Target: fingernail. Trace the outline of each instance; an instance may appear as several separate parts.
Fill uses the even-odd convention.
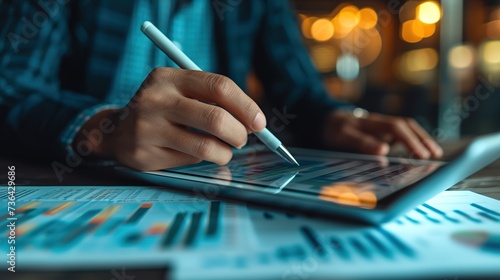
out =
[[[373,142],[368,145],[368,150],[365,152],[372,154],[381,155],[381,156],[389,154],[390,146],[386,143]]]
[[[430,155],[429,151],[422,149],[418,151],[418,153],[422,159],[427,159],[431,156]]]
[[[387,143],[383,143],[380,147],[380,154],[383,155],[387,155],[389,152],[390,151],[390,147]]]
[[[259,112],[255,117],[252,124],[254,131],[260,131],[264,129],[266,125],[266,120],[263,115]]]
[[[435,145],[434,150],[435,155],[438,159],[439,158],[443,156],[443,152],[442,148],[438,145]]]
[[[243,144],[237,147],[235,147],[239,150],[242,149],[245,145],[246,147],[246,145],[248,141],[248,137]]]

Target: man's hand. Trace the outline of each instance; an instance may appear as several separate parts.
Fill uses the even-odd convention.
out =
[[[204,160],[224,165],[232,158],[231,146],[240,148],[246,144],[248,132],[260,131],[267,125],[264,115],[256,103],[243,92],[236,84],[226,77],[205,72],[166,68],[157,68],[151,72],[127,107],[119,111],[105,111],[93,117],[82,129],[91,130],[102,118],[107,117],[115,121],[116,128],[112,133],[104,136],[102,143],[93,147],[93,155],[115,159],[123,164],[139,170],[155,170],[196,163]],[[75,139],[73,145],[83,137],[80,133]],[[204,132],[195,131],[193,128]]]
[[[364,117],[356,117],[350,112],[339,110],[329,114],[326,122],[325,137],[326,142],[329,148],[339,149],[363,153],[378,155],[385,155],[390,151],[390,146],[396,143],[402,143],[412,154],[421,159],[438,158],[442,156],[442,149],[430,136],[425,130],[412,119],[389,116],[372,113]]]

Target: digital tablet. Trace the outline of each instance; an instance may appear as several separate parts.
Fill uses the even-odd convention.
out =
[[[300,167],[292,166],[262,146],[251,147],[237,151],[228,165],[222,166],[207,162],[159,171],[143,172],[121,167],[116,168],[122,173],[163,186],[179,188],[207,198],[217,199],[221,197],[232,198],[298,211],[375,224],[387,222],[413,209],[427,200],[457,183],[500,157],[500,133],[478,137],[472,141],[459,156],[448,162],[374,156],[295,148],[289,149],[300,164]]]

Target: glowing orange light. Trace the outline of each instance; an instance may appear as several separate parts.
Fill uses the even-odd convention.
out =
[[[423,38],[427,38],[433,36],[436,30],[436,25],[434,24],[423,24],[423,35],[422,33]]]
[[[331,21],[327,19],[322,18],[317,20],[312,24],[311,28],[311,32],[312,38],[313,38],[318,41],[326,41],[332,38],[334,34],[334,27]]]
[[[441,11],[439,6],[436,2],[432,1],[428,1],[423,3],[418,6],[417,11],[417,18],[422,22],[428,24],[433,24],[439,21],[441,17]]]
[[[358,26],[363,29],[369,29],[373,28],[377,24],[378,18],[377,14],[373,9],[369,8],[363,8],[358,12],[357,17],[359,18],[359,22]]]
[[[416,35],[419,33],[423,33],[423,29],[419,24],[415,24],[416,20],[409,20],[411,21],[404,22],[401,28],[401,36],[403,40],[409,43],[415,43],[419,42],[424,38],[421,36]]]
[[[360,205],[360,200],[358,196],[356,194],[352,193],[342,193],[338,198],[338,202],[342,204],[350,205],[354,205],[355,206]]]
[[[413,20],[412,23],[412,32],[413,32],[415,36],[422,38],[427,38],[433,35],[434,34],[436,29],[435,24],[426,24],[422,22],[417,20]]]
[[[345,7],[340,11],[338,15],[340,24],[344,27],[350,29],[354,28],[360,21],[360,15],[357,13],[359,12],[358,8],[352,5],[350,5]]]
[[[365,184],[360,184],[352,182],[340,182],[342,183],[337,183],[327,186],[321,188],[319,196],[321,199],[347,205],[360,206],[366,208],[371,208],[375,207],[377,203],[377,199],[376,195],[372,192],[365,190],[373,186]],[[359,189],[363,189],[366,191],[361,191],[358,195]]]
[[[352,28],[348,28],[344,27],[340,22],[338,14],[332,21],[331,21],[334,26],[334,30],[335,30],[333,37],[337,39],[341,39],[347,36],[352,30]]]
[[[366,191],[368,192],[363,192],[358,195],[359,198],[362,203],[366,205],[370,205],[375,206],[377,203],[377,199],[376,195],[372,192]]]
[[[420,38],[424,38],[424,24],[419,21],[415,20],[414,20],[412,21],[411,22],[411,31],[415,36]]]

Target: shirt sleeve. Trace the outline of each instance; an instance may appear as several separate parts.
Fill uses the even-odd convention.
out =
[[[299,140],[303,146],[321,146],[322,132],[326,115],[334,110],[339,108],[351,110],[353,106],[347,103],[341,102],[330,97],[319,74],[315,68],[303,43],[295,15],[291,9],[287,0],[276,0],[274,1],[265,1],[267,7],[258,38],[255,56],[255,71],[258,77],[262,82],[267,97],[282,118],[291,117],[283,123],[296,135],[299,135]]]
[[[71,152],[70,144],[74,136],[84,122],[97,112],[106,108],[112,108],[114,105],[98,105],[102,102],[98,98],[84,94],[61,89],[59,75],[62,58],[71,50],[71,35],[69,29],[69,8],[62,4],[57,7],[46,7],[39,1],[0,1],[0,31],[2,38],[6,38],[0,46],[0,126],[1,149],[23,154],[32,157],[45,157],[64,156],[68,150]],[[59,1],[52,4],[58,5]]]

